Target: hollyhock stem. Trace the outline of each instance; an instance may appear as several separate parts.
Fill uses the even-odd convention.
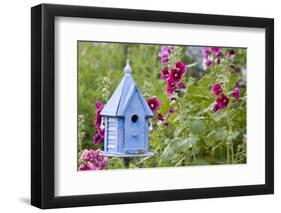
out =
[[[231,163],[230,162],[230,154],[229,153],[230,151],[228,143],[226,146],[227,150],[227,164]]]
[[[231,158],[232,164],[234,161],[234,151],[233,142],[231,139]]]
[[[227,140],[226,144],[227,150],[227,164],[231,163],[230,162],[230,157],[233,158],[233,149],[231,144],[233,143],[228,139]],[[227,121],[227,126],[228,126],[227,130],[230,131],[231,126],[230,128],[229,115],[229,108],[225,109],[227,110],[227,117],[226,115]]]

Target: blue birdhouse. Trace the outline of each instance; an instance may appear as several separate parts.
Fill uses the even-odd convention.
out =
[[[150,126],[149,118],[153,116],[153,113],[138,88],[132,77],[131,69],[128,59],[124,70],[125,74],[115,91],[101,112],[102,119],[104,124],[104,150],[103,154],[107,156],[129,157],[150,156],[155,154],[149,151],[149,124]]]

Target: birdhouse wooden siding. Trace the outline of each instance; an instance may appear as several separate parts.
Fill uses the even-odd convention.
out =
[[[153,116],[153,113],[146,102],[133,79],[131,73],[132,72],[128,61],[124,70],[125,74],[120,83],[103,109],[101,113],[104,123],[105,128],[104,135],[104,155],[124,157],[132,157],[153,155],[153,153],[148,150],[149,139],[148,135],[149,131],[149,118]]]

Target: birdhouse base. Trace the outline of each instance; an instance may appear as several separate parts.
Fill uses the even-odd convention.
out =
[[[141,154],[133,154],[119,153],[115,153],[101,152],[101,155],[111,157],[140,157],[153,156],[154,154],[154,152],[148,152]]]

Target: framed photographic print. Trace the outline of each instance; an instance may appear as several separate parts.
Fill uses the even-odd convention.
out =
[[[261,18],[184,13],[77,6],[43,4],[31,8],[31,59],[32,104],[31,177],[31,204],[41,208],[51,208],[175,200],[250,195],[271,194],[274,190],[274,20],[267,18]]]

